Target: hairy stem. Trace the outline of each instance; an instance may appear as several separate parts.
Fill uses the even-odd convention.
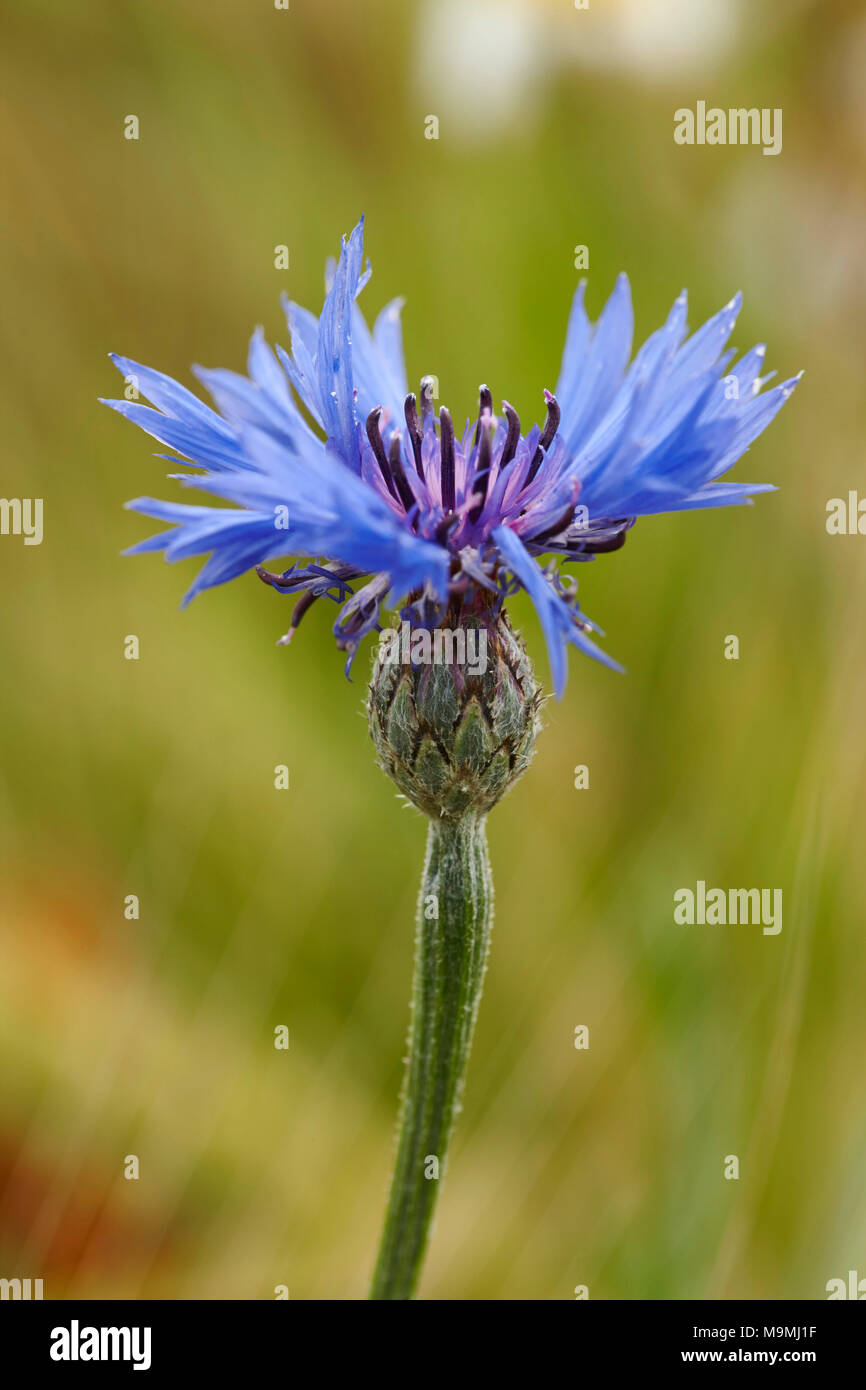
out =
[[[493,914],[493,892],[484,816],[469,815],[458,821],[430,821],[419,903],[408,1063],[402,1096],[397,1155],[380,1249],[370,1297],[379,1300],[404,1300],[412,1297],[420,1274],[440,1184],[444,1176],[448,1145],[461,1097],[481,991]]]

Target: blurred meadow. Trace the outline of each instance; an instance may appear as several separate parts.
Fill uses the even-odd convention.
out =
[[[580,1283],[596,1298],[824,1298],[827,1279],[866,1268],[863,856],[866,539],[826,534],[826,503],[864,485],[866,18],[854,0],[658,0],[480,2],[273,0],[3,0],[0,76],[3,307],[0,346],[4,496],[44,497],[44,543],[1,536],[0,809],[0,1276],[43,1277],[46,1298],[236,1298],[351,1299],[365,1296],[383,1212],[408,1016],[414,907],[426,828],[376,768],[362,715],[366,651],[348,684],[330,631],[336,609],[314,607],[289,650],[276,647],[291,605],[249,575],[178,610],[197,563],[119,557],[151,524],[121,508],[128,497],[179,495],[145,436],[96,403],[123,390],[106,353],[120,351],[195,385],[189,364],[243,368],[253,326],[287,346],[280,293],[319,311],[324,263],[363,210],[373,276],[360,301],[368,316],[402,293],[409,380],[436,372],[442,399],[462,421],[484,380],[531,422],[557,376],[579,245],[589,247],[588,304],[595,318],[622,268],[631,276],[640,342],[687,285],[694,328],[742,288],[738,348],[764,340],[781,378],[806,369],[800,391],[733,474],[780,487],[753,506],[638,523],[623,551],[579,568],[582,602],[629,673],[623,678],[573,653],[565,700],[549,703],[532,770],[490,819],[498,917],[469,1081],[420,1296],[432,1299],[570,1299]],[[676,146],[672,112],[697,102],[784,110],[784,151]],[[675,926],[672,894],[696,884],[783,888],[784,928]],[[511,609],[547,681],[543,640],[527,603]],[[139,636],[140,660],[123,659],[126,635]],[[276,1025],[290,1027],[290,1050],[274,1050]],[[726,635],[739,636],[740,660],[724,660]],[[273,789],[279,763],[290,767],[290,790]],[[290,269],[274,268],[275,245],[290,247]],[[124,918],[126,895],[139,895],[140,920]],[[576,765],[589,766],[590,789],[574,789]],[[139,1156],[140,1180],[123,1178],[128,1154]],[[139,116],[140,139],[123,138],[127,115]],[[589,1026],[589,1050],[574,1049],[577,1025]],[[740,1159],[739,1181],[722,1176],[730,1154]]]

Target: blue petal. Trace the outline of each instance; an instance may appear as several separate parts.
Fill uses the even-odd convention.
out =
[[[736,431],[730,445],[721,455],[710,476],[714,479],[728,470],[746,451],[754,440],[769,424],[792,394],[800,379],[799,375],[748,400],[738,413],[736,419]]]
[[[596,645],[576,625],[568,606],[552,587],[517,535],[508,526],[499,526],[492,533],[492,539],[497,546],[506,566],[527,591],[538,613],[546,641],[555,691],[560,699],[564,691],[567,674],[566,643],[571,642],[581,650],[613,669],[622,672],[623,668]]]
[[[190,508],[140,498],[132,507],[163,520],[178,520],[185,533],[168,542],[153,541],[153,548],[165,548],[168,559],[224,547],[231,551],[231,574],[276,554],[325,555],[352,565],[363,573],[386,572],[400,594],[428,583],[441,599],[448,591],[449,557],[444,549],[415,535],[398,520],[377,493],[346,468],[340,457],[332,457],[320,447],[314,463],[284,449],[272,435],[249,425],[241,433],[246,453],[256,460],[257,469],[208,475],[182,474],[178,479],[187,487],[208,492],[247,510]],[[208,564],[191,592],[231,576],[216,564]]]
[[[742,295],[738,292],[717,314],[713,316],[687,340],[677,355],[669,381],[669,389],[675,394],[690,377],[699,375],[716,363],[733,329],[742,306]]]
[[[101,398],[101,403],[106,404],[137,425],[162,443],[175,450],[191,461],[218,472],[250,468],[236,440],[217,431],[209,425],[182,422],[143,405],[123,400],[110,400]]]
[[[403,428],[403,406],[408,390],[400,346],[399,300],[388,306],[378,318],[372,335],[357,305],[353,306],[352,323],[352,357],[358,414],[362,420],[376,407],[382,407],[387,417],[381,421],[386,438],[390,428]]]
[[[345,461],[355,472],[360,472],[360,456],[353,396],[352,345],[351,334],[352,312],[359,279],[362,254],[363,218],[348,239],[344,239],[333,285],[327,296],[319,322],[316,368],[324,429]]]
[[[191,426],[198,425],[230,441],[234,438],[229,426],[215,413],[186,388],[169,376],[127,358],[114,354],[109,354],[110,359],[125,378],[134,378],[139,389],[152,404],[169,416]]]
[[[562,412],[561,437],[572,450],[580,437],[586,438],[600,421],[616,395],[630,356],[633,331],[633,315],[628,277],[621,273],[595,327],[588,334],[581,299],[576,296],[569,329],[563,366],[555,393]]]
[[[407,375],[403,349],[401,317],[401,312],[404,302],[403,298],[396,298],[382,309],[376,319],[373,330],[374,343],[390,379],[397,398],[403,401],[408,393]]]

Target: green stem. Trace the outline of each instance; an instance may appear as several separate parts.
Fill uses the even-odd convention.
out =
[[[493,891],[484,816],[468,816],[458,822],[430,821],[418,910],[415,967],[407,1069],[402,1096],[397,1157],[380,1249],[370,1297],[377,1300],[403,1300],[411,1298],[420,1274],[454,1120],[458,1111],[479,1003],[493,916]]]

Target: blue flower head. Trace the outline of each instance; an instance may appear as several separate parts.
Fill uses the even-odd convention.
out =
[[[577,605],[575,580],[562,567],[620,547],[638,516],[744,503],[770,485],[720,481],[781,408],[798,377],[764,391],[764,346],[755,347],[734,364],[736,350],[726,349],[741,303],[739,294],[693,335],[687,336],[685,291],[631,362],[633,319],[628,278],[621,274],[596,324],[586,316],[583,282],[574,297],[556,393],[545,391],[546,419],[524,434],[517,414],[505,400],[498,416],[488,387],[481,386],[478,415],[457,434],[447,408],[434,413],[432,377],[423,377],[418,395],[409,392],[402,349],[399,300],[386,305],[370,330],[355,300],[370,276],[362,267],[363,220],[343,242],[338,263],[329,265],[322,315],[285,302],[292,352],[269,348],[259,328],[250,342],[247,376],[224,370],[193,369],[215,402],[215,411],[173,379],[123,357],[111,359],[151,403],[106,401],[199,471],[173,474],[182,485],[233,504],[215,507],[139,498],[127,506],[172,526],[126,553],[162,551],[169,560],[210,555],[185,598],[253,569],[278,592],[297,596],[286,643],[309,606],[324,595],[341,604],[334,630],[349,667],[361,640],[378,627],[385,600],[402,602],[401,615],[417,624],[438,625],[452,606],[486,601],[495,607],[525,588],[539,613],[558,695],[565,688],[567,643],[620,670],[589,636],[595,629]],[[280,556],[295,562],[275,574],[261,566]]]

